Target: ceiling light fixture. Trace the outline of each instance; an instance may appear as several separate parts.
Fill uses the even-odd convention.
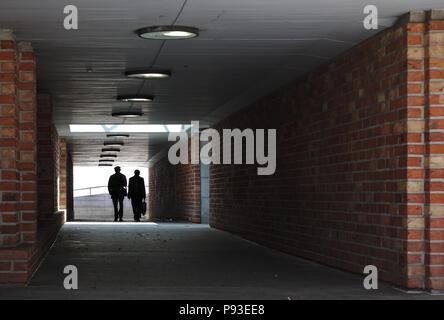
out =
[[[118,148],[102,148],[102,150],[100,151],[105,152],[120,152],[120,149]]]
[[[114,166],[111,164],[103,163],[99,163],[98,166]]]
[[[144,70],[140,70],[130,71],[125,72],[126,77],[131,78],[149,79],[152,78],[156,79],[166,78],[171,76],[171,72],[167,70],[153,69],[148,69]]]
[[[105,158],[103,157],[109,158],[107,157],[115,158],[118,156],[115,154],[102,154],[101,153],[100,158]]]
[[[119,137],[123,138],[127,138],[131,135],[127,134],[107,134],[106,136],[109,138],[115,138]]]
[[[105,141],[104,144],[106,146],[123,146],[124,144],[124,142],[122,141]]]
[[[196,37],[199,35],[199,30],[194,27],[185,26],[169,25],[163,26],[152,26],[143,28],[136,30],[138,36],[145,39],[164,40],[175,40],[188,39]]]
[[[100,159],[99,162],[113,162],[116,160],[112,159]]]
[[[118,100],[126,102],[148,102],[153,101],[154,97],[155,96],[147,95],[121,95],[117,97],[117,101]]]
[[[114,117],[131,118],[139,117],[143,115],[142,111],[140,110],[132,110],[134,111],[129,110],[127,111],[118,111],[112,112],[112,116]]]

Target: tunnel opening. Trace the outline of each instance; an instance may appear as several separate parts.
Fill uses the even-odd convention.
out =
[[[70,258],[88,272],[94,271],[85,261],[105,261],[106,271],[118,266],[137,275],[125,274],[132,285],[141,279],[160,285],[177,270],[183,271],[185,278],[173,278],[171,287],[189,286],[201,275],[203,288],[216,278],[208,270],[217,269],[217,289],[237,297],[242,288],[254,297],[257,290],[279,288],[279,296],[285,293],[299,294],[292,281],[316,287],[315,276],[306,278],[292,273],[294,265],[304,271],[329,266],[321,279],[343,288],[333,277],[339,269],[348,272],[343,283],[357,281],[367,266],[375,266],[382,281],[394,286],[431,291],[444,290],[444,182],[444,97],[444,10],[409,11],[395,6],[387,8],[390,26],[374,32],[354,26],[363,12],[359,7],[347,31],[334,36],[339,19],[318,19],[308,29],[290,23],[291,19],[271,17],[270,26],[257,35],[255,27],[242,34],[231,28],[236,17],[211,20],[197,39],[148,45],[113,17],[88,7],[103,19],[83,20],[98,23],[115,20],[110,31],[122,42],[116,47],[115,37],[103,37],[102,28],[90,27],[91,33],[80,47],[73,48],[74,32],[54,42],[53,28],[35,29],[37,37],[26,38],[29,25],[12,20],[0,9],[0,19],[16,31],[0,29],[0,174],[0,282],[27,283],[49,251],[47,271],[33,283],[59,280],[45,277]],[[144,173],[147,198],[147,215],[143,223],[133,223],[132,204],[125,197],[123,223],[113,223],[113,206],[106,187],[114,166],[119,163],[128,180],[136,167]],[[251,159],[265,158],[256,151],[273,150],[273,167],[269,175],[260,175],[256,164],[219,160],[236,153],[233,145],[225,148],[219,139],[225,130],[247,133],[273,129],[273,148],[259,135],[263,148],[248,151]],[[183,135],[183,146],[202,150],[208,142],[222,152],[218,160],[192,161],[192,153],[186,154],[186,163],[173,163],[169,158],[172,131]],[[152,70],[140,73],[150,80],[131,76],[151,55],[150,70],[158,59],[170,67],[161,79],[152,79]],[[193,120],[200,122],[216,138],[196,143],[187,133]],[[156,272],[149,276],[135,267],[152,263]],[[88,273],[91,287],[101,281],[101,275]],[[129,266],[116,258],[128,254],[134,264]],[[146,21],[129,18],[130,24]],[[260,13],[257,22],[267,21]],[[127,101],[131,97],[147,101]],[[221,31],[231,29],[228,37]]]
[[[114,209],[108,187],[109,178],[114,172],[113,166],[106,167],[78,166],[74,166],[74,192],[73,196],[74,208],[74,217],[73,221],[114,221]],[[121,165],[122,173],[126,177],[127,181],[134,176],[134,170],[140,170],[140,177],[144,178],[146,198],[145,200],[148,205],[149,201],[149,179],[149,168],[145,167],[136,167]],[[134,221],[134,214],[131,200],[125,195],[123,202],[123,217],[124,221]],[[146,212],[141,218],[143,222],[149,220],[149,212]]]

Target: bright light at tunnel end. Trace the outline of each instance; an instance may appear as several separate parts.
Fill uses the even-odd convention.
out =
[[[107,221],[96,221],[98,222],[92,221],[67,221],[66,224],[76,226],[76,225],[83,226],[81,225],[86,226],[90,225],[92,226],[96,225],[100,225],[109,226],[107,225],[115,226],[116,224],[115,222]],[[157,226],[160,224],[153,222],[145,221],[141,223],[139,222],[119,222],[118,224],[119,226],[126,225],[135,225],[139,226],[143,225],[147,226],[148,225]]]
[[[160,133],[181,132],[185,131],[191,127],[189,124],[185,125],[181,124],[165,124],[149,125],[112,125],[90,124],[70,124],[69,127],[71,133],[108,133],[112,132],[125,133]]]

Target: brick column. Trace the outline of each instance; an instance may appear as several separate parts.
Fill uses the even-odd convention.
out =
[[[57,132],[52,122],[52,108],[51,97],[46,94],[39,94],[37,98],[37,122],[38,130],[37,134],[38,144],[37,156],[38,170],[38,204],[39,218],[44,220],[51,217],[54,212],[58,211],[58,142],[59,140]]]
[[[51,118],[51,105],[49,101],[40,101],[38,115],[37,111],[35,58],[30,44],[24,42],[16,43],[13,33],[8,30],[0,30],[0,282],[26,282],[37,268],[41,260],[55,239],[60,228],[65,220],[65,215],[59,211],[56,215],[58,195],[57,190],[59,153],[59,139]],[[41,165],[38,176],[36,170]]]
[[[1,111],[0,124],[0,190],[1,197],[0,208],[0,246],[7,247],[14,246],[20,243],[20,231],[19,226],[20,216],[20,209],[19,205],[20,195],[20,177],[17,166],[19,158],[19,111],[17,107],[17,56],[15,39],[13,33],[7,30],[0,30],[0,107]]]
[[[409,15],[410,19],[407,25],[407,106],[408,110],[407,139],[408,144],[407,151],[408,160],[407,165],[407,212],[408,216],[407,225],[407,265],[408,287],[417,287],[432,290],[444,290],[444,132],[444,14],[443,10],[432,10]]]
[[[36,155],[37,151],[36,124],[36,80],[35,59],[32,48],[30,43],[22,42],[18,44],[18,87],[19,109],[20,115],[19,119],[20,139],[19,148],[20,156],[18,164],[18,169],[20,173],[20,186],[21,196],[20,200],[21,220],[21,224],[20,228],[23,242],[33,242],[36,240],[37,226],[37,168]]]
[[[59,210],[67,210],[67,153],[66,138],[59,138],[59,149],[60,147],[59,156]]]
[[[424,190],[426,207],[424,228],[425,256],[424,262],[425,268],[425,288],[431,290],[444,290],[444,130],[444,10],[433,10],[427,13],[424,29],[423,43],[424,47],[424,85],[425,107],[424,111],[425,125],[425,156],[424,160],[425,172]]]
[[[34,242],[36,238],[37,226],[36,219],[37,215],[36,196],[36,143],[35,62],[31,45],[27,43],[19,43],[17,46],[11,31],[0,31],[1,42],[0,55],[0,80],[1,92],[0,96],[1,112],[0,124],[1,144],[1,164],[0,168],[1,172],[0,189],[2,202],[0,209],[1,221],[0,244],[5,247],[14,246],[24,242]]]
[[[422,46],[423,44],[423,23],[417,23],[413,17],[409,15],[409,20],[405,27],[406,31],[407,61],[406,85],[404,91],[407,95],[406,104],[407,121],[405,127],[405,139],[407,144],[406,151],[406,159],[405,163],[406,171],[405,176],[406,180],[405,187],[405,210],[402,212],[406,214],[403,233],[405,233],[406,240],[405,249],[406,255],[404,272],[407,280],[405,286],[412,288],[423,288],[424,284],[424,244],[423,239],[424,217],[424,170],[423,165],[424,143],[424,98],[423,94],[424,86],[423,63],[424,54]],[[423,12],[419,18],[419,20],[423,20]]]
[[[74,220],[74,209],[73,188],[73,164],[71,155],[67,151],[67,159],[66,182],[67,210],[66,214],[68,222]]]

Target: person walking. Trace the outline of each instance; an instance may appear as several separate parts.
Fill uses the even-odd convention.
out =
[[[143,209],[143,205],[142,201],[145,201],[146,197],[145,185],[144,180],[140,175],[140,170],[134,170],[134,176],[129,179],[128,193],[128,197],[131,201],[132,206],[134,215],[134,220],[139,222]]]
[[[120,173],[121,169],[118,165],[114,169],[116,174],[111,175],[109,179],[108,186],[108,190],[112,200],[114,208],[114,221],[123,221],[123,202],[124,198],[127,194],[127,181],[126,176]],[[118,207],[119,204],[119,209]]]

